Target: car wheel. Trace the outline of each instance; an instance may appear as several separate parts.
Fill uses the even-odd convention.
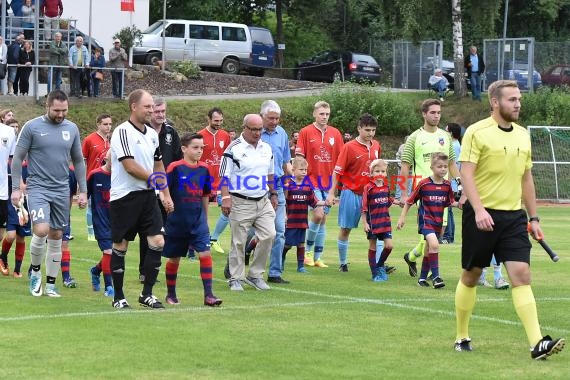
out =
[[[296,79],[299,80],[304,80],[304,78],[303,73],[301,69],[298,69],[296,73]]]
[[[146,64],[149,65],[156,65],[158,61],[160,61],[162,57],[162,54],[159,52],[155,52],[147,54],[146,59]]]
[[[332,82],[342,81],[340,80],[342,80],[342,76],[340,72],[339,71],[335,71],[332,76]]]
[[[238,74],[240,70],[240,66],[238,61],[234,59],[227,59],[223,61],[222,66],[222,72],[226,74]]]

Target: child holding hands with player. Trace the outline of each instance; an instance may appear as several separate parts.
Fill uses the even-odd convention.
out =
[[[438,237],[441,231],[443,223],[443,215],[445,208],[451,205],[456,207],[458,203],[454,201],[454,194],[450,182],[444,178],[448,171],[448,156],[443,153],[433,153],[431,159],[431,165],[432,175],[420,181],[406,202],[403,209],[397,225],[398,230],[402,229],[405,223],[406,216],[411,206],[419,200],[418,213],[418,233],[424,236],[426,242],[420,277],[418,281],[418,286],[425,287],[430,287],[427,278],[430,269],[433,277],[433,289],[443,288],[445,284],[439,273],[439,248]]]

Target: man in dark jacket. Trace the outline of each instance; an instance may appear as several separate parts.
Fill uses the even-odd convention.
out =
[[[468,74],[470,80],[472,95],[473,100],[481,101],[481,76],[485,70],[485,65],[482,56],[477,51],[477,46],[471,46],[470,50],[470,54],[466,55],[464,61],[464,66]]]
[[[17,65],[19,62],[19,58],[24,39],[24,34],[20,33],[13,41],[8,48],[7,62],[9,66],[8,67],[8,95],[18,94],[18,86],[19,78],[17,69]]]

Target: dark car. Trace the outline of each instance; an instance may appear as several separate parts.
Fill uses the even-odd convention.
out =
[[[517,61],[513,62],[506,62],[504,69],[503,79],[516,81],[521,90],[529,90],[528,82],[529,78],[529,66],[527,62],[520,62]],[[540,73],[533,69],[532,76],[532,88],[535,90],[542,85],[542,79]],[[488,69],[485,73],[486,75],[486,86],[490,85],[494,81],[498,80],[497,71]]]
[[[346,51],[324,51],[306,61],[299,63],[296,68],[296,76],[297,80],[326,81],[333,82],[339,80],[369,81],[377,83],[380,82],[382,70],[374,58],[365,54]]]
[[[89,35],[86,34],[70,25],[68,30],[61,30],[62,36],[62,41],[67,42],[69,41],[69,46],[73,45],[76,37],[81,36],[84,41],[84,46],[89,48],[89,44],[91,41],[91,51],[93,54],[96,49],[101,49],[101,54],[103,57],[105,52],[103,47],[98,40],[93,37],[90,39]]]
[[[564,86],[562,85],[570,86],[570,64],[558,64],[547,69],[542,75],[542,80],[543,84],[551,86]]]

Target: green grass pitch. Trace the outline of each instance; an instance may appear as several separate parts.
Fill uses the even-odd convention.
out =
[[[71,270],[79,285],[76,289],[65,289],[57,279],[62,298],[32,297],[28,292],[28,278],[0,277],[0,378],[5,379],[307,379],[460,379],[506,379],[569,378],[568,350],[543,362],[531,361],[525,333],[514,311],[509,291],[478,288],[478,301],[470,327],[474,352],[457,354],[453,349],[455,331],[454,292],[460,272],[460,233],[456,233],[456,244],[441,246],[441,272],[446,284],[444,289],[419,288],[409,274],[401,256],[418,240],[414,220],[416,211],[410,212],[404,231],[394,231],[394,249],[388,262],[398,268],[386,283],[371,283],[367,259],[367,242],[361,229],[352,230],[349,252],[350,272],[338,273],[336,207],[329,217],[324,259],[330,268],[309,268],[309,275],[298,274],[295,270],[294,250],[290,251],[284,275],[292,284],[272,286],[270,291],[260,292],[246,285],[243,293],[230,293],[222,273],[225,257],[214,255],[214,293],[225,301],[219,309],[202,306],[202,291],[198,263],[185,260],[181,263],[178,284],[179,306],[166,305],[165,311],[153,311],[137,306],[137,296],[141,289],[137,276],[138,243],[132,242],[127,256],[126,295],[133,308],[128,311],[113,310],[110,299],[91,290],[88,270],[101,257],[95,242],[87,242],[83,212],[74,207],[72,218],[73,233]],[[562,259],[553,264],[537,243],[533,245],[532,258],[533,286],[543,333],[557,337],[570,335],[570,320],[566,314],[570,308],[570,258],[568,224],[570,207],[544,206],[540,208],[541,223],[548,242]],[[154,293],[163,301],[166,291],[164,274],[162,270]],[[228,228],[220,239],[226,251],[230,241]],[[214,223],[220,211],[212,205],[210,225]],[[393,225],[401,209],[392,208]],[[23,267],[29,265],[29,245]],[[8,262],[13,267],[13,248]],[[460,220],[460,211],[455,211],[456,221]]]

